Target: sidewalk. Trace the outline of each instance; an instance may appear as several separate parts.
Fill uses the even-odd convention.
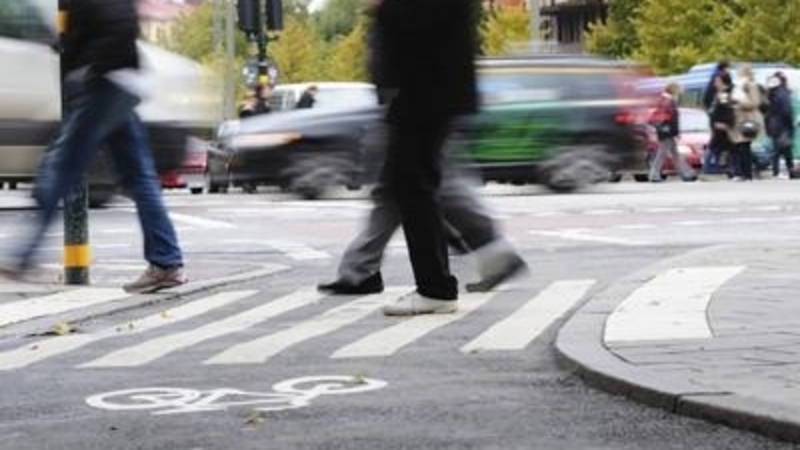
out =
[[[691,252],[644,269],[609,286],[590,300],[560,330],[556,344],[558,354],[564,364],[590,383],[602,389],[680,414],[696,417],[754,431],[776,438],[800,442],[800,296],[795,292],[800,285],[800,245],[773,248],[736,246],[718,247]]]

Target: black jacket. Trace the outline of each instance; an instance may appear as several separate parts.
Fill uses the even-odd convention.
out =
[[[794,113],[792,104],[791,93],[787,87],[779,86],[769,90],[769,105],[765,119],[767,133],[770,137],[775,138],[779,137],[786,132],[792,137],[794,136]]]
[[[676,99],[663,93],[652,116],[651,122],[656,129],[657,137],[660,139],[676,138],[680,133],[680,120],[679,111]]]
[[[139,69],[139,59],[136,46],[136,40],[139,34],[138,17],[133,0],[70,0],[69,5],[67,27],[62,46],[65,73],[88,66],[91,75],[100,76],[115,70],[130,68]]]
[[[389,109],[389,120],[441,120],[474,112],[477,108],[475,61],[477,50],[477,14],[479,5],[477,0],[383,0],[376,12],[376,28],[370,36],[373,54],[370,60],[375,83],[382,89],[390,89],[396,92]]]

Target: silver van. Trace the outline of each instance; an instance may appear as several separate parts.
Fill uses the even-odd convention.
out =
[[[55,31],[57,0],[1,0],[0,5],[0,181],[11,185],[32,180],[42,155],[53,136],[61,115],[58,54],[52,48],[57,39]],[[205,75],[200,64],[151,44],[140,42],[139,48],[148,83],[151,88],[151,97],[139,106],[138,110],[147,127],[159,171],[177,168],[183,162],[187,140],[190,136],[208,138],[219,112],[214,79]],[[90,201],[95,207],[105,202],[113,195],[114,185],[102,158],[98,158],[90,172]]]

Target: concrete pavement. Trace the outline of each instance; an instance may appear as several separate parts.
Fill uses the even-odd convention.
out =
[[[587,302],[560,330],[555,344],[561,361],[588,382],[602,389],[680,414],[696,417],[758,432],[776,438],[800,442],[800,299],[797,291],[800,281],[800,245],[779,246],[721,246],[694,251],[643,269],[608,286]]]

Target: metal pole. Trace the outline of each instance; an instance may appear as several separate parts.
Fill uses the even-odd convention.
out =
[[[533,52],[538,53],[541,49],[541,38],[540,34],[541,20],[541,5],[540,0],[529,0],[531,31],[531,35],[532,39],[531,43]]]
[[[71,285],[85,285],[89,283],[90,248],[88,244],[88,189],[85,178],[64,198],[64,248],[63,252],[64,282]],[[58,0],[57,29],[61,39],[67,30],[69,0]],[[62,56],[60,60],[61,82],[62,121],[66,116],[68,106],[65,96],[63,82],[66,74]]]
[[[226,28],[225,38],[226,42],[226,58],[225,81],[225,92],[224,111],[223,115],[225,119],[229,119],[233,117],[236,106],[235,105],[236,90],[234,69],[235,65],[235,9],[236,5],[234,0],[225,0]]]

